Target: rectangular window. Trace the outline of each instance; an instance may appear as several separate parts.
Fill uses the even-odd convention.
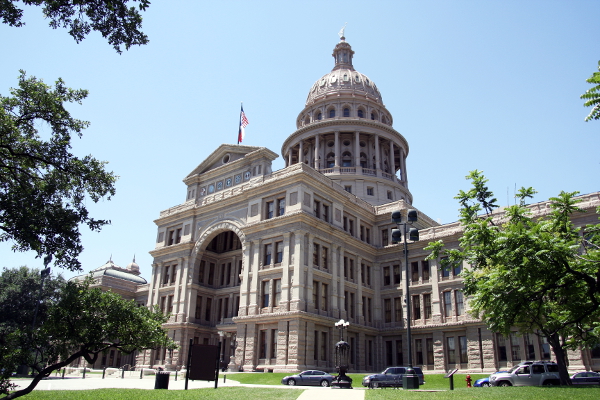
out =
[[[277,200],[277,206],[278,216],[282,216],[285,214],[285,210],[286,202],[285,198],[282,198]]]
[[[222,265],[221,263],[221,268],[220,285],[221,287],[224,286],[225,282],[225,272],[226,270],[224,262]]]
[[[266,202],[266,212],[265,217],[266,219],[270,219],[274,217],[274,202],[272,201],[268,201],[270,202]]]
[[[272,341],[270,358],[276,358],[277,356],[277,339],[278,333],[277,329],[272,329],[271,332],[271,337]]]
[[[354,236],[354,222],[353,220],[349,220],[349,234],[352,236]]]
[[[271,282],[267,280],[262,282],[262,307],[268,307],[269,305],[270,284],[270,283]]]
[[[394,265],[393,268],[393,280],[394,284],[400,284],[401,280],[401,274],[400,265]]]
[[[173,245],[175,240],[174,238],[175,232],[174,230],[170,230],[168,233],[168,236],[167,245]]]
[[[371,240],[370,242],[370,232],[371,232],[369,228],[366,228],[365,231],[366,231],[365,233],[366,237],[365,239],[367,244],[370,244]]]
[[[348,219],[345,215],[343,218],[343,230],[346,231],[348,230]]]
[[[462,291],[459,290],[455,291],[455,292],[456,312],[457,316],[463,315],[464,311],[464,300]]]
[[[313,265],[315,266],[319,266],[320,259],[319,252],[320,254],[320,249],[319,244],[314,243],[313,246]]]
[[[530,334],[524,334],[525,345],[526,355],[526,359],[531,360],[535,360],[535,351],[534,344],[532,338]]]
[[[344,309],[347,313],[349,310],[348,300],[349,296],[348,291],[344,291]]]
[[[322,252],[321,250],[322,256],[322,262],[321,266],[325,269],[328,269],[328,248],[324,247],[322,247]]]
[[[497,349],[498,357],[498,361],[507,361],[507,357],[506,340],[504,336],[500,334],[496,334]]]
[[[367,187],[367,195],[372,196],[374,195],[374,191],[373,187]]]
[[[220,319],[222,314],[223,306],[223,300],[221,297],[219,300],[218,298],[217,312],[216,314],[218,319]]]
[[[443,292],[444,303],[445,315],[446,317],[450,317],[452,316],[452,312],[451,291],[445,291],[447,292]]]
[[[382,245],[384,247],[389,245],[389,230],[387,229],[383,229],[382,231],[381,229]]]
[[[321,355],[320,353],[321,359],[322,361],[326,361],[327,355],[326,347],[327,345],[327,333],[325,332],[321,332]]]
[[[454,265],[453,270],[453,277],[456,278],[459,276],[462,271],[462,264],[460,263],[458,263]]]
[[[441,276],[442,280],[446,280],[449,279],[450,273],[450,267],[445,267],[441,266],[443,265],[441,261],[439,267],[441,270]],[[440,260],[442,261],[447,259],[447,257],[445,257]]]
[[[196,303],[195,313],[195,317],[196,319],[200,319],[202,315],[202,308],[201,310],[202,302],[202,296],[197,296]]]
[[[323,213],[322,214],[322,219],[327,222],[329,222],[329,206],[324,204],[322,208]]]
[[[266,358],[267,350],[267,340],[266,336],[267,331],[265,330],[261,330],[259,335],[260,339],[259,352],[259,358],[264,359]]]
[[[343,270],[344,278],[347,279],[348,279],[348,259],[345,255],[343,258]]]
[[[427,260],[422,260],[421,263],[422,270],[423,282],[425,283],[429,282],[430,278],[430,270],[429,261]]]
[[[223,314],[223,318],[227,318],[228,316],[229,298],[227,297],[225,298],[224,299]]]
[[[417,320],[421,319],[421,317],[420,296],[418,295],[414,295],[413,297],[412,295],[413,315],[413,320]]]
[[[455,349],[455,342],[454,337],[448,337],[447,340],[447,351],[448,363],[449,365],[454,364],[456,364]]]
[[[281,263],[283,259],[283,242],[276,242],[275,244],[275,248],[276,256],[275,263]]]
[[[416,364],[419,365],[423,365],[423,350],[422,339],[415,339],[415,346],[416,360]]]
[[[395,298],[394,299],[395,321],[395,322],[402,323],[403,321],[403,312],[402,299],[401,297],[397,297]]]
[[[393,342],[391,341],[386,341],[385,344],[386,366],[393,366],[393,352],[392,348],[393,346]]]
[[[511,353],[512,361],[520,361],[521,359],[520,346],[520,342],[519,337],[517,332],[511,332],[510,334],[511,348]]]
[[[318,289],[319,289],[318,285],[319,285],[318,281],[313,281],[313,289],[312,294],[314,307],[318,310],[319,308],[319,293]]]
[[[371,284],[371,267],[367,265],[366,268],[366,283],[369,287]]]
[[[392,191],[387,191],[387,199],[392,200],[393,200]]]
[[[327,311],[328,307],[328,285],[323,283],[321,285],[321,300],[320,304],[321,310],[326,311]]]
[[[549,360],[550,358],[550,346],[546,337],[540,337],[540,347],[541,355],[543,360]],[[592,358],[600,358],[600,346],[596,347],[597,355],[596,357],[594,357],[594,349],[592,349]]]
[[[466,336],[459,336],[458,338],[459,344],[460,363],[467,363],[468,361],[467,344],[467,340]]]
[[[170,273],[170,266],[165,266],[164,271],[163,281],[163,285],[167,285],[169,283]]]
[[[267,244],[265,245],[264,246],[264,266],[268,266],[271,264],[272,258],[272,244]]]
[[[392,322],[392,304],[391,299],[384,299],[384,319],[386,323]]]
[[[174,297],[173,295],[169,295],[168,298],[168,305],[167,310],[169,314],[172,314],[173,310],[173,301]]]
[[[273,305],[274,307],[278,307],[281,300],[281,290],[282,292],[281,285],[281,279],[275,279],[273,282],[274,288],[274,292],[273,297],[274,295],[273,301]]]
[[[198,279],[200,284],[204,283],[205,265],[205,260],[202,260],[200,263],[199,270],[199,274]]]
[[[214,279],[215,265],[214,263],[210,263],[209,266],[208,285],[213,286],[214,284]]]
[[[162,296],[161,298],[160,307],[161,312],[164,314],[166,310],[166,296]]]
[[[226,284],[228,287],[231,283],[231,273],[232,265],[230,261],[227,265],[226,280]]]
[[[364,226],[360,225],[360,240],[364,241]]]
[[[383,267],[383,284],[386,285],[390,285],[391,283],[390,268],[389,266],[387,267]]]
[[[180,228],[176,230],[175,243],[177,244],[181,242],[182,233],[182,229]]]
[[[344,185],[344,190],[349,193],[352,193],[352,186],[346,185],[345,187]]]
[[[314,360],[318,360],[319,341],[319,332],[315,330],[314,333],[314,339],[313,356]]]
[[[367,305],[368,303],[367,310],[368,314],[366,315],[368,316],[367,320],[368,322],[372,322],[372,300],[371,298],[367,298]]]
[[[434,356],[433,343],[433,339],[431,338],[427,338],[426,341],[427,362],[428,365],[433,365],[434,363]]]
[[[396,340],[396,365],[404,365],[403,356],[402,341],[403,340],[400,339]]]
[[[354,293],[350,293],[350,314],[351,318],[355,318],[355,295]]]
[[[354,281],[354,259],[350,258],[349,261],[349,272],[350,280]]]
[[[425,294],[423,295],[424,309],[424,313],[425,319],[429,319],[432,317],[431,298],[431,294]]]
[[[418,283],[419,281],[419,263],[418,261],[416,262],[411,262],[411,281],[414,283]]]
[[[316,218],[320,218],[321,214],[320,213],[320,202],[315,200],[313,205],[314,215]]]
[[[205,321],[211,321],[211,316],[212,302],[212,298],[208,297],[206,300],[205,317]]]

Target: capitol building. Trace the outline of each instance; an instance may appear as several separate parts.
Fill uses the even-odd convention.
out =
[[[404,262],[403,244],[392,244],[391,230],[398,227],[391,220],[391,213],[415,208],[409,187],[408,140],[394,128],[393,114],[385,107],[380,89],[370,77],[354,69],[355,53],[343,36],[333,49],[333,68],[308,88],[308,96],[296,119],[296,129],[282,142],[279,155],[268,148],[223,143],[183,179],[182,203],[160,212],[156,222],[156,243],[149,245],[153,259],[151,276],[144,280],[135,261],[122,269],[111,261],[92,272],[97,284],[149,307],[156,305],[170,316],[165,328],[180,347],[173,351],[159,349],[99,359],[94,367],[117,366],[117,361],[141,368],[180,369],[186,365],[189,344],[223,344],[223,364],[231,370],[284,372],[311,369],[334,371],[334,346],[340,336],[334,324],[341,319],[351,322],[344,336],[351,347],[350,372],[371,372],[408,364],[406,289],[407,279],[410,286],[412,363],[429,372],[442,372],[456,368],[464,372],[484,372],[505,369],[524,360],[553,359],[549,344],[534,334],[512,333],[506,337],[489,332],[484,323],[470,315],[468,297],[463,294],[460,272],[469,265],[458,265],[450,270],[441,269],[437,260],[426,260],[425,246],[433,240],[443,240],[449,248],[456,247],[462,230],[459,223],[441,225],[427,216],[427,210],[418,210],[419,241],[408,243],[408,269]],[[569,351],[570,368],[600,370],[600,351]],[[580,207],[591,211],[600,205],[600,192],[582,196]],[[596,213],[590,212],[573,217],[576,226],[598,222]],[[534,215],[547,215],[550,210],[545,202],[530,206]],[[272,162],[280,155],[285,162],[284,169],[272,171]]]

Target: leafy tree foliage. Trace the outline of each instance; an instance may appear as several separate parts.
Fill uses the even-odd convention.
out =
[[[595,85],[579,97],[587,101],[584,104],[585,107],[593,107],[590,113],[585,119],[585,121],[596,120],[600,119],[600,60],[598,63],[598,68],[599,72],[594,72],[591,77],[585,81],[591,84]]]
[[[138,7],[128,7],[129,0],[21,0],[25,5],[34,6],[42,6],[44,17],[50,20],[49,25],[55,29],[61,27],[69,29],[69,33],[79,44],[91,30],[99,31],[108,41],[118,53],[121,53],[121,45],[124,45],[126,50],[133,45],[142,45],[148,43],[148,37],[141,31],[142,17],[139,11],[145,11],[150,4],[150,0],[139,0]],[[23,10],[15,6],[20,0],[0,0],[0,17],[4,23],[14,27],[20,27],[25,24],[22,20]],[[131,0],[136,4],[138,0]]]
[[[21,70],[18,88],[10,90],[12,96],[6,97],[0,96],[0,241],[12,241],[14,251],[34,250],[38,257],[53,255],[57,266],[73,270],[81,270],[77,257],[83,249],[80,240],[79,224],[85,224],[92,230],[98,230],[110,221],[92,219],[85,207],[88,198],[95,202],[106,196],[108,200],[115,192],[116,175],[104,169],[105,164],[89,155],[79,159],[70,152],[72,135],[80,137],[89,123],[72,117],[63,103],[80,103],[87,97],[88,91],[69,89],[60,78],[52,88],[34,77],[29,77]],[[44,134],[47,138],[41,137],[40,128]]]
[[[472,313],[486,322],[490,330],[507,335],[514,326],[522,333],[532,333],[546,337],[556,357],[562,384],[570,384],[566,363],[566,350],[581,347],[591,347],[600,341],[600,224],[588,226],[584,234],[570,222],[573,215],[582,211],[577,205],[576,193],[561,192],[557,197],[550,198],[551,214],[543,218],[533,218],[525,202],[536,193],[532,188],[522,188],[517,195],[519,204],[506,208],[504,213],[493,213],[497,201],[487,187],[487,180],[480,171],[473,171],[466,177],[472,181],[473,187],[468,192],[460,191],[457,197],[460,203],[460,221],[464,230],[457,249],[446,249],[441,241],[429,243],[430,259],[441,257],[442,267],[448,267],[456,263],[466,262],[471,266],[461,274],[464,279],[464,292],[469,296]]]
[[[57,300],[48,305],[47,316],[29,338],[23,334],[11,336],[13,349],[2,349],[9,357],[0,357],[0,369],[12,371],[25,359],[35,372],[34,378],[28,387],[9,394],[4,399],[12,399],[30,393],[41,379],[48,376],[54,371],[70,364],[82,356],[88,363],[94,363],[100,354],[112,348],[128,353],[164,346],[171,349],[176,347],[175,343],[169,338],[162,326],[168,318],[157,309],[151,310],[145,307],[139,307],[134,301],[125,299],[113,292],[105,292],[98,288],[90,288],[91,278],[83,282],[68,282],[62,289]],[[8,393],[7,377],[4,377],[4,393]]]
[[[33,332],[34,313],[37,307],[36,326],[42,325],[46,321],[48,307],[57,301],[65,282],[61,277],[55,278],[50,277],[46,278],[42,289],[41,278],[39,270],[23,267],[12,269],[4,269],[0,275],[0,393],[7,393],[10,375],[15,370],[14,366],[27,365],[35,362],[32,358],[33,354],[29,351],[21,351],[28,348]]]

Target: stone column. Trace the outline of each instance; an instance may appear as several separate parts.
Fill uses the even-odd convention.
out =
[[[300,140],[299,142],[299,146],[298,161],[299,163],[303,163],[304,162],[303,145],[303,140]]]
[[[320,139],[318,133],[316,136],[315,134],[315,139],[314,158],[314,168],[317,170],[319,170],[320,155]]]
[[[294,258],[292,262],[294,270],[294,274],[292,280],[290,311],[305,311],[306,300],[304,297],[306,283],[305,282],[304,272],[305,268],[304,251],[304,241],[306,232],[302,231],[294,231]]]
[[[381,170],[381,161],[380,157],[379,140],[379,135],[375,134],[374,136],[375,148],[375,169],[377,170]],[[378,172],[378,176],[380,175]]]
[[[335,135],[334,154],[335,163],[334,166],[336,167],[340,167],[340,156],[339,137],[339,131],[335,131]]]
[[[155,299],[154,292],[157,287],[158,286],[156,282],[160,282],[161,269],[161,265],[158,263],[152,263],[152,271],[149,290],[148,294],[148,298],[146,306],[149,308],[158,303],[153,299]]]
[[[354,167],[360,167],[360,135],[359,131],[355,131],[355,135],[354,146],[355,150],[354,151],[354,159],[355,159],[354,163]]]
[[[249,315],[254,315],[258,314],[258,301],[259,301],[258,297],[260,282],[258,275],[259,268],[260,246],[260,240],[253,240],[251,243],[252,248],[251,255],[251,262],[252,278],[250,283],[249,292],[249,307],[248,311]]]
[[[290,232],[285,232],[283,236],[284,237],[283,244],[283,254],[281,266],[282,268],[281,293],[281,297],[280,304],[276,305],[281,309],[285,311],[289,311],[290,307],[290,262]]]
[[[394,144],[392,140],[389,141],[390,149],[390,173],[395,176],[395,165],[394,148]]]
[[[313,301],[313,291],[318,289],[313,287],[313,259],[312,259],[314,251],[314,235],[310,234],[308,236],[309,240],[308,245],[308,261],[307,276],[306,289],[307,287],[306,294],[306,301],[309,307],[309,310],[315,309],[316,305]]]
[[[437,270],[438,270],[437,260],[429,260],[430,277],[432,296],[432,313],[433,323],[442,323],[442,309],[440,295],[438,276],[439,277]]]
[[[401,148],[400,151],[402,174],[401,179],[404,184],[405,187],[407,187],[407,181],[406,162],[406,155],[403,148]]]

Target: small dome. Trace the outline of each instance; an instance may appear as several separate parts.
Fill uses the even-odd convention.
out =
[[[333,56],[335,60],[335,65],[331,72],[320,78],[311,88],[306,101],[306,107],[319,99],[333,93],[340,94],[346,93],[365,96],[378,103],[382,103],[382,97],[375,83],[365,75],[355,70],[352,64],[352,60],[354,52],[343,37],[334,49]]]
[[[140,273],[140,269],[139,265],[135,262],[135,257],[134,255],[133,261],[129,264],[127,265],[126,269],[130,271],[131,273],[138,274]]]

